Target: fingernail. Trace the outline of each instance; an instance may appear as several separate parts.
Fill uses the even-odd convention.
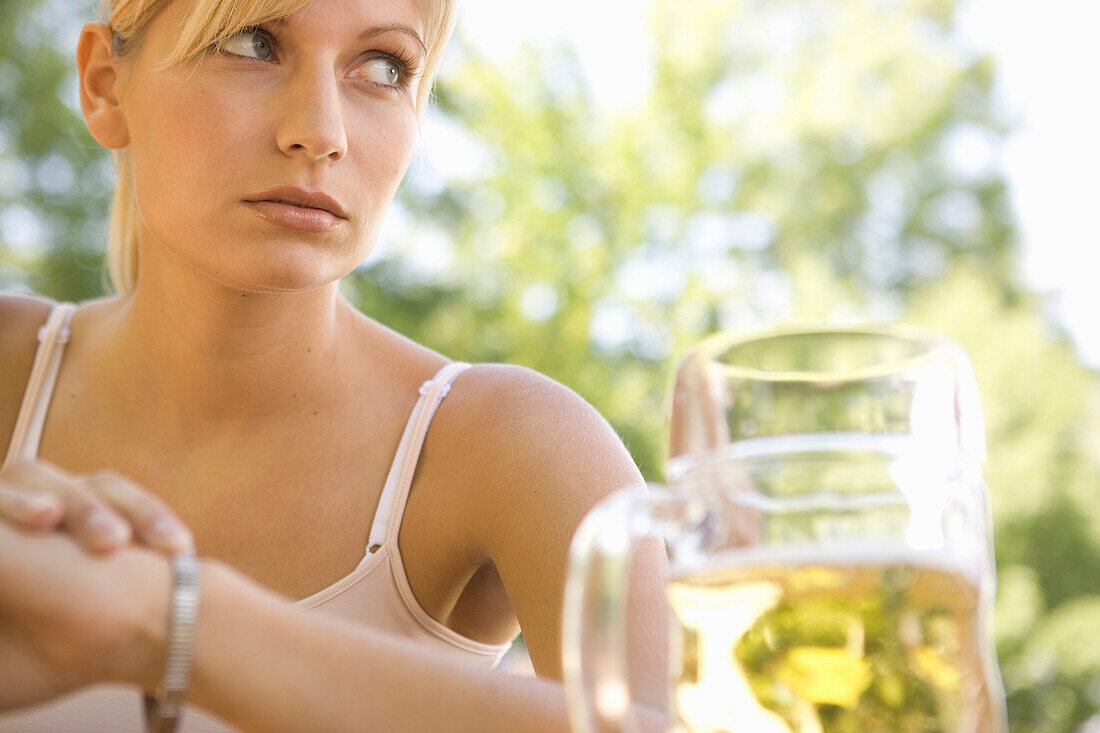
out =
[[[85,522],[86,528],[93,534],[101,539],[120,540],[125,539],[126,529],[123,525],[101,509],[92,509],[86,517]]]
[[[183,548],[190,545],[191,539],[189,531],[178,523],[164,516],[160,516],[155,520],[150,529],[151,538],[158,542],[171,545],[175,547]]]
[[[17,498],[17,511],[21,513],[21,519],[26,520],[30,520],[52,511],[58,508],[58,502],[48,495],[38,494],[23,494]]]

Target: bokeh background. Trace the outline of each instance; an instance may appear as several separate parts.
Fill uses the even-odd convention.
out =
[[[522,363],[556,378],[590,400],[618,430],[648,479],[662,479],[669,379],[684,350],[710,332],[794,321],[901,320],[934,328],[962,342],[974,361],[986,413],[999,583],[995,630],[1014,732],[1063,733],[1100,731],[1100,417],[1096,207],[1097,119],[1088,100],[1094,91],[1096,7],[1080,0],[1028,3],[1003,0],[566,0],[553,4],[466,0],[415,162],[387,219],[377,251],[343,283],[343,292],[364,312],[455,359]],[[93,0],[0,0],[0,288],[77,301],[103,294],[102,258],[112,170],[79,118],[72,56],[79,27],[95,13]]]

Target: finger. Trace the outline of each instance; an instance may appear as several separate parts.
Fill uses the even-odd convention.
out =
[[[0,511],[8,519],[26,528],[39,529],[49,529],[58,527],[64,518],[66,509],[64,500],[58,490],[64,482],[66,474],[62,470],[41,461],[28,459],[19,459],[0,472],[0,486],[5,490]]]
[[[111,471],[104,471],[84,477],[85,485],[94,493],[109,501],[115,510],[122,514],[129,522],[140,540],[150,546],[173,554],[193,549],[193,540],[190,531],[165,502],[125,477]]]
[[[6,481],[17,485],[24,490],[35,490],[55,494],[64,503],[64,515],[60,526],[72,535],[77,542],[87,550],[95,552],[111,551],[125,545],[131,540],[132,533],[128,522],[111,508],[108,501],[95,495],[82,485],[82,480],[42,460],[17,464],[5,476]]]
[[[64,504],[55,494],[39,491],[26,491],[0,478],[0,517],[9,521],[25,529],[38,530],[47,530],[56,528],[60,523],[64,515]]]

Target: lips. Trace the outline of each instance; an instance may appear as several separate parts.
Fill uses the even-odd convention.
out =
[[[332,230],[348,219],[346,210],[336,199],[321,191],[309,191],[296,187],[277,187],[253,195],[245,199],[244,203],[259,217],[269,222],[286,228],[315,233],[320,233]]]
[[[331,196],[323,191],[310,191],[297,187],[282,186],[266,190],[245,198],[246,202],[254,203],[259,202],[268,202],[293,206],[305,209],[315,209],[326,211],[336,217],[343,219],[348,219],[347,211],[344,206]]]

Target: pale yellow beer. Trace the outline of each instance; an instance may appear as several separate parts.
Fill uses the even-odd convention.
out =
[[[938,556],[893,548],[842,548],[832,547],[738,552],[725,559],[717,557],[705,568],[675,578],[667,591],[682,644],[673,661],[673,702],[678,721],[674,730],[695,733],[955,733],[993,730],[974,574]]]

